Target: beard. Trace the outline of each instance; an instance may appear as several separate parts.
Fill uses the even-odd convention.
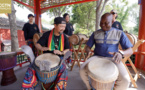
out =
[[[59,32],[59,34],[62,34],[62,32]]]
[[[63,30],[60,30],[59,34],[63,34]]]

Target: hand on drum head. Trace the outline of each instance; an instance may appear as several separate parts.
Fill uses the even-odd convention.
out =
[[[42,46],[41,51],[48,51],[50,49],[47,47],[43,47]]]
[[[63,55],[63,53],[62,52],[58,50],[54,50],[53,52],[54,54]]]
[[[118,52],[109,52],[109,54],[113,55],[113,58],[112,58],[115,62],[119,64],[122,59],[122,55]]]

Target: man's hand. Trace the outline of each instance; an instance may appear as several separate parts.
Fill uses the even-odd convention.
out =
[[[54,50],[54,52],[53,50],[54,54],[62,55],[63,53],[62,52],[58,50]]]
[[[121,53],[117,52],[109,52],[109,54],[113,55],[113,58],[111,59],[115,60],[115,62],[119,64],[122,59],[122,57]]]
[[[86,55],[87,58],[91,56],[93,54],[90,50]]]
[[[43,47],[42,46],[41,51],[46,51],[50,49],[47,47]]]
[[[91,54],[91,49],[88,45],[85,50],[87,54],[86,53],[86,57]]]

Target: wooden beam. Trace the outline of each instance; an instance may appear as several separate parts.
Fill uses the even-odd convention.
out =
[[[34,7],[24,3],[18,0],[13,0],[27,7],[34,9]]]
[[[140,40],[143,39],[145,40],[145,0],[141,0],[140,8],[139,21],[139,32],[138,37]],[[143,55],[139,54],[137,60],[138,58],[137,67],[137,68],[142,69],[144,69],[144,66],[145,58],[141,56]],[[138,49],[139,52],[145,52],[145,43],[141,45]]]
[[[41,14],[40,5],[40,1],[38,0],[34,0],[34,8],[35,20],[35,24],[37,24],[41,33],[42,33],[42,29],[41,18]]]

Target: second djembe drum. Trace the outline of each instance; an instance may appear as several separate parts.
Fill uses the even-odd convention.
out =
[[[0,71],[2,71],[2,76],[1,85],[4,86],[14,83],[16,81],[16,77],[14,73],[13,69],[16,65],[17,59],[17,55],[16,57],[17,53],[15,52],[3,52],[5,53],[0,53]]]
[[[86,69],[88,70],[88,74],[92,79],[93,80],[95,81],[95,85],[92,86],[97,90],[112,90],[112,89],[114,85],[114,83],[118,77],[119,73],[117,66],[111,61],[106,59],[107,58],[99,58],[95,56],[94,56],[89,59],[94,59],[92,60],[88,63],[88,65]]]

